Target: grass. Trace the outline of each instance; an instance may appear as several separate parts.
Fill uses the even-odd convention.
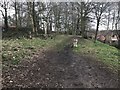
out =
[[[2,40],[2,58],[3,64],[7,63],[7,64],[9,63],[15,65],[19,63],[19,61],[23,59],[24,58],[29,58],[38,50],[44,47],[48,48],[46,47],[56,48],[60,49],[61,46],[61,48],[63,47],[65,43],[64,42],[70,37],[68,36],[63,35],[59,35],[57,36],[53,39],[48,38],[47,40],[42,39],[38,38],[29,39],[23,38],[18,39],[14,39],[6,40],[8,39]]]
[[[90,56],[97,58],[97,60],[98,60],[104,63],[105,64],[111,69],[115,71],[117,71],[119,68],[119,64],[118,59],[120,55],[119,51],[120,51],[119,49],[118,51],[118,49],[112,46],[110,46],[106,44],[102,43],[98,41],[95,43],[91,40],[86,39],[83,39],[79,40],[79,42],[78,47],[74,49],[74,51],[81,54],[81,55],[85,55]]]
[[[49,38],[46,40],[38,38],[28,39],[24,38],[16,39],[3,39],[2,42],[2,60],[3,64],[11,64],[15,65],[19,63],[24,58],[30,58],[34,53],[40,49],[45,47],[46,48],[53,48],[59,50],[61,50],[67,42],[71,36],[59,35],[54,38],[56,39],[51,39]],[[95,44],[93,41],[86,39],[81,39],[80,38],[79,43],[77,48],[74,48],[74,51],[81,54],[82,55],[92,56],[96,58],[97,58],[97,60],[101,61],[107,65],[110,68],[114,70],[118,70],[119,65],[118,60],[118,56],[120,56],[119,50],[114,47],[108,45],[100,42],[98,40]]]

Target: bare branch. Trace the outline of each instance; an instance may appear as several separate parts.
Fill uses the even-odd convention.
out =
[[[2,14],[3,18],[5,17],[3,12],[4,11],[0,10]]]

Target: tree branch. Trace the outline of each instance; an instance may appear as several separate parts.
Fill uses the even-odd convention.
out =
[[[2,10],[0,10],[2,14],[3,18],[5,18],[4,14]]]

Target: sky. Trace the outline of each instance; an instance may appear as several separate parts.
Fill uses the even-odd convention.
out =
[[[8,16],[11,15],[15,13],[14,10],[8,9]],[[105,30],[107,27],[105,25],[101,25],[99,26],[99,30]],[[3,20],[2,20],[2,15],[0,11],[0,25],[2,25],[2,22]],[[115,2],[115,1],[117,2],[120,1],[120,0],[109,0],[109,3],[111,1],[113,2],[114,1]],[[89,0],[89,1],[103,1],[103,0]],[[36,1],[48,1],[48,0],[36,0]],[[94,26],[92,27],[94,29],[96,28],[96,24],[94,24]],[[59,2],[60,0],[52,0],[52,2],[57,1]],[[22,1],[25,1],[25,0],[16,0],[20,2]],[[82,1],[82,0],[73,0],[73,1]],[[0,7],[0,10],[4,10]],[[62,0],[63,2],[67,0]],[[104,0],[104,3],[105,1],[108,1],[108,0]],[[110,26],[112,26],[111,24],[113,23],[110,23]],[[0,0],[0,2],[4,0]],[[7,0],[7,1],[10,1],[10,0]],[[27,0],[27,1],[30,1],[30,0]],[[72,1],[72,0],[71,1]],[[110,28],[111,28],[111,27]]]
[[[14,10],[8,10],[8,16],[11,15],[15,14]],[[0,11],[0,26],[3,24],[2,15]],[[107,28],[103,25],[99,25],[101,26],[99,27],[102,31],[103,30]],[[96,28],[96,23],[95,26],[91,27],[94,29]],[[0,9],[1,11],[1,7]]]
[[[80,2],[85,1],[98,2],[116,2],[120,1],[120,0],[16,0],[18,2],[29,1],[33,1],[46,2]],[[6,1],[12,1],[10,0],[5,0]],[[3,0],[1,0],[0,1],[5,1]],[[13,0],[13,1],[14,1],[14,0]]]

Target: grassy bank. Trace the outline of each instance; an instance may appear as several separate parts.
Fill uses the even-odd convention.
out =
[[[85,55],[90,56],[91,56],[104,63],[105,64],[111,69],[115,71],[118,70],[119,65],[118,60],[118,59],[120,55],[120,50],[119,50],[116,48],[100,42],[98,40],[95,44],[93,41],[85,39],[80,39],[79,42],[78,47],[74,49],[74,51],[81,54],[82,55],[87,56]]]
[[[63,45],[64,46],[63,44],[66,44],[62,42],[65,42],[70,36],[59,35],[57,36],[53,39],[49,38],[46,40],[38,38],[29,39],[23,38],[18,39],[2,40],[2,58],[3,64],[5,63],[9,64],[7,63],[14,64],[18,64],[20,60],[22,60],[24,58],[28,58],[30,57],[38,50],[45,47],[48,48],[48,47],[53,48],[59,48],[59,50],[61,46],[61,49]]]

